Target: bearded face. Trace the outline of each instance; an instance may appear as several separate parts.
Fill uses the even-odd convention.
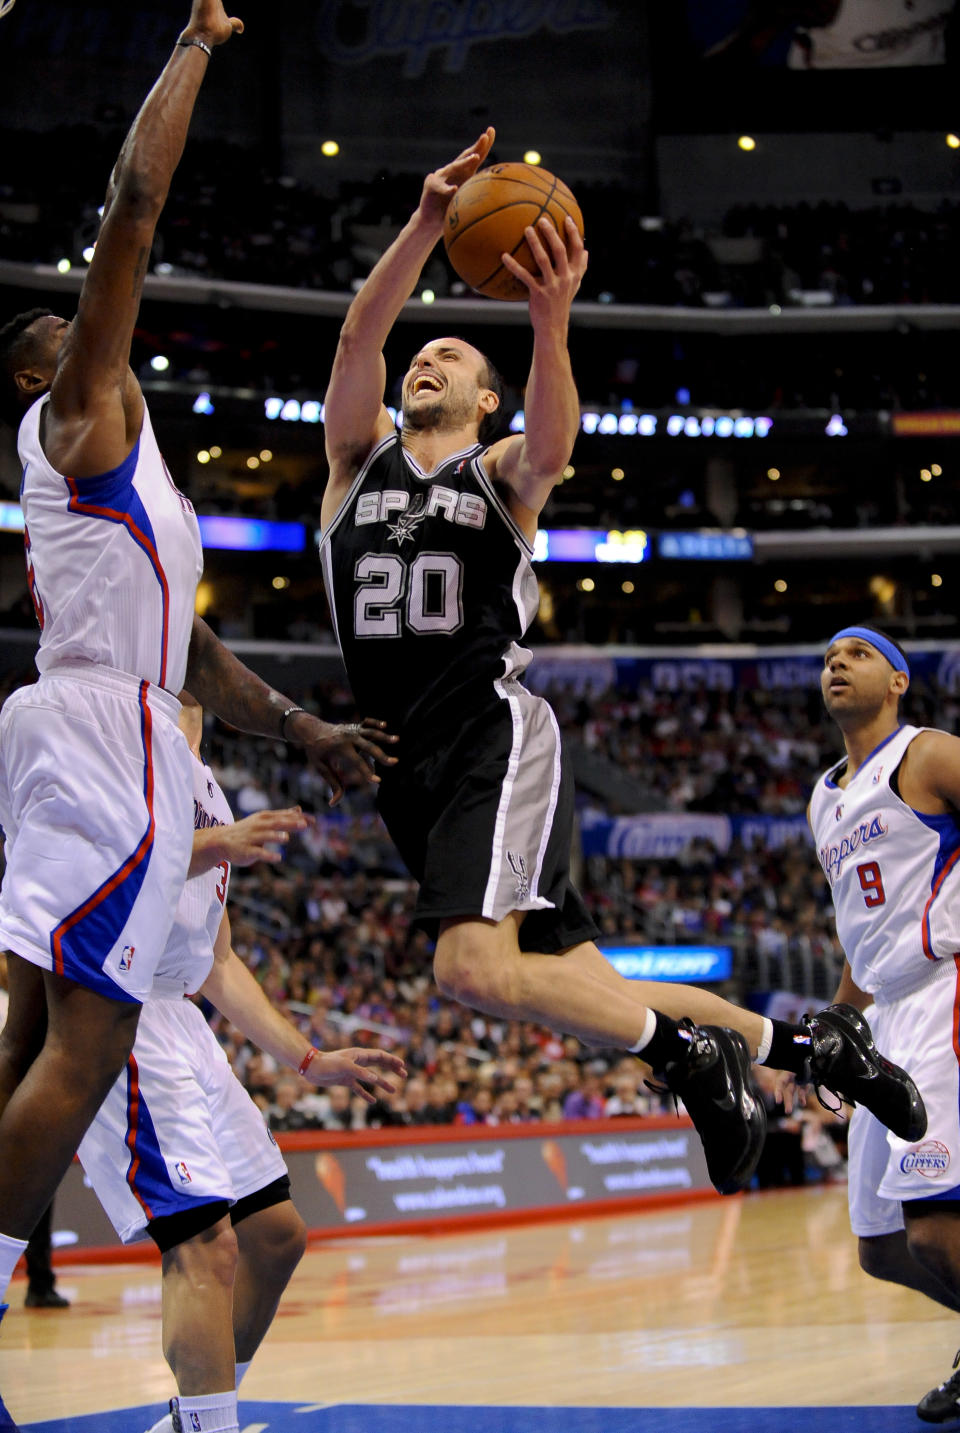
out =
[[[414,431],[435,430],[458,430],[473,423],[479,423],[480,374],[484,361],[477,351],[458,340],[440,340],[424,347],[414,358],[403,382],[403,402],[404,426]]]

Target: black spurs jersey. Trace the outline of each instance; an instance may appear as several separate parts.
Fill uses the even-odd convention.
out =
[[[320,544],[324,578],[337,638],[358,706],[363,713],[384,718],[393,731],[458,720],[494,692],[494,681],[523,672],[532,655],[518,645],[538,610],[538,588],[531,564],[532,549],[482,467],[480,444],[447,459],[432,472],[425,474],[395,434],[381,440],[365,461]]]

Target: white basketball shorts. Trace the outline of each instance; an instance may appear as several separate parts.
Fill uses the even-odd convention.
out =
[[[227,1059],[199,1009],[190,1000],[153,999],[143,1006],[133,1051],[77,1151],[87,1177],[122,1242],[128,1243],[142,1237],[150,1220],[192,1210],[199,1203],[225,1199],[232,1204],[286,1175],[286,1166],[263,1117],[233,1073]]]
[[[128,674],[96,666],[72,665],[41,676],[37,683],[14,691],[0,711],[0,821],[5,837],[6,869],[0,894],[0,946],[115,1000],[143,1001],[148,995],[164,951],[190,859],[193,831],[191,755],[177,723],[179,703],[170,693]]]
[[[902,1201],[960,1199],[960,1039],[956,1026],[956,1011],[960,988],[960,956],[938,963],[931,971],[930,978],[917,990],[889,1004],[872,1006],[866,1013],[877,1044],[884,1055],[910,1072],[919,1089],[927,1109],[928,1127],[924,1139],[912,1145],[893,1136],[864,1108],[856,1108],[849,1131],[848,1196],[852,1231],[859,1237],[873,1237],[903,1230]]]

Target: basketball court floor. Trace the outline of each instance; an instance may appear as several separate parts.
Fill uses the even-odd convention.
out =
[[[916,1399],[948,1374],[960,1336],[960,1320],[914,1294],[869,1280],[858,1268],[842,1185],[713,1201],[650,1212],[435,1236],[341,1240],[312,1245],[292,1284],[273,1329],[242,1387],[240,1427],[250,1433],[695,1433],[917,1433]],[[160,1351],[160,1290],[158,1265],[65,1266],[58,1286],[74,1303],[68,1311],[24,1311],[22,1281],[14,1283],[0,1341],[0,1389],[22,1428],[56,1433],[142,1433],[161,1413],[173,1388]]]

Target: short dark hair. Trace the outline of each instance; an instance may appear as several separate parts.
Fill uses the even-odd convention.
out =
[[[478,441],[487,448],[496,438],[502,423],[503,411],[504,382],[499,372],[486,355],[482,355],[485,363],[485,373],[483,377],[483,386],[494,392],[498,400],[497,408],[493,412],[484,415],[478,430]]]
[[[25,336],[28,329],[40,318],[52,316],[52,310],[45,307],[37,307],[18,314],[0,328],[0,418],[16,429],[22,419],[25,403],[14,381],[14,373],[27,357],[29,352],[29,341]]]

